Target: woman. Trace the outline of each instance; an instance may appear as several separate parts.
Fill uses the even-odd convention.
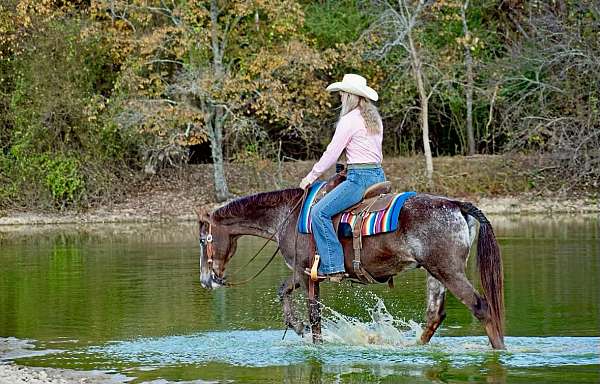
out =
[[[356,74],[345,74],[342,81],[331,84],[326,89],[331,92],[340,91],[342,105],[339,119],[332,139],[325,152],[309,173],[300,183],[300,187],[305,189],[336,162],[342,152],[346,149],[347,167],[348,171],[346,180],[340,184],[315,205],[311,210],[312,229],[320,259],[319,278],[328,278],[332,281],[341,281],[345,273],[343,250],[333,226],[332,217],[338,213],[360,201],[366,189],[373,184],[385,181],[385,176],[381,167],[383,127],[380,115],[371,101],[377,101],[378,96],[376,91],[367,86],[366,79]]]

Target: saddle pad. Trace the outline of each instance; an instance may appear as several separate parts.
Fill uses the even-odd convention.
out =
[[[410,197],[416,195],[416,192],[403,192],[405,193],[395,194],[394,198],[387,209],[367,214],[364,219],[361,233],[365,236],[384,232],[388,232],[396,230],[398,226],[398,220],[400,211],[405,201]],[[313,184],[310,188],[305,202],[300,213],[298,224],[298,231],[301,233],[312,233],[310,213],[315,200],[321,190],[327,184],[323,180]],[[352,226],[357,219],[356,215],[349,212],[343,212],[340,223],[346,223]]]
[[[378,211],[368,213],[364,218],[361,230],[361,236],[367,236],[387,232],[395,231],[398,227],[400,210],[407,199],[417,194],[414,192],[404,192],[395,195],[388,208]],[[351,212],[343,212],[340,220],[340,224],[345,223],[349,225],[352,229],[355,223],[358,218],[357,215]]]
[[[316,198],[319,192],[327,183],[324,181],[315,181],[311,186],[309,190],[298,220],[298,231],[301,233],[311,233],[311,223],[310,212]]]

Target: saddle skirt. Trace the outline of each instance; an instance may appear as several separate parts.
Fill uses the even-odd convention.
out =
[[[398,228],[400,211],[406,200],[416,194],[416,192],[405,192],[401,193],[393,193],[383,194],[365,199],[340,213],[333,218],[334,223],[339,223],[339,232],[346,237],[352,237],[352,232],[358,232],[356,225],[361,222],[360,235],[367,236],[388,232],[393,232]],[[302,208],[298,222],[298,231],[301,233],[312,233],[312,222],[310,213],[314,204],[326,194],[325,190],[326,182],[322,181],[318,181],[311,186],[308,192],[307,197]]]

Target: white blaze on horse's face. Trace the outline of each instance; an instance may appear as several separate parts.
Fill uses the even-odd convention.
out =
[[[214,289],[225,286],[225,280],[223,276],[224,270],[224,264],[228,260],[230,251],[235,250],[235,247],[231,247],[231,241],[228,246],[222,232],[216,233],[212,233],[211,228],[215,228],[210,223],[206,222],[200,221],[199,241],[200,245],[200,281],[203,288],[210,289]],[[222,252],[229,252],[227,255]]]
[[[212,262],[209,262],[207,252],[207,246],[209,241],[213,241],[211,237],[209,237],[208,230],[209,226],[207,222],[199,221],[199,240],[200,256],[199,260],[200,280],[201,284],[203,288],[209,289],[218,288],[214,286],[216,284],[213,280],[214,273],[212,269]]]

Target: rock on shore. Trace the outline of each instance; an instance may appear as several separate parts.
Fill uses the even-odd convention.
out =
[[[31,340],[25,340],[12,337],[0,338],[0,384],[72,384],[123,383],[132,379],[120,374],[111,374],[100,371],[76,371],[76,370],[23,366],[14,364],[11,360],[24,357],[33,356],[37,356],[56,352],[56,350],[37,350]]]
[[[21,366],[10,363],[0,365],[0,384],[73,384],[122,383],[127,381],[125,376],[110,374],[98,371],[79,371],[63,369],[32,367]]]

